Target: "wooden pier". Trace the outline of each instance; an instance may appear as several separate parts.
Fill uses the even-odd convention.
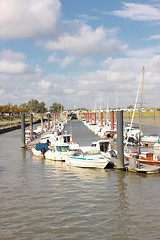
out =
[[[39,136],[33,140],[28,142],[26,145],[26,148],[31,150],[35,145],[37,143],[41,142],[41,138],[47,134],[49,134],[51,130],[50,128],[47,132],[42,132],[44,133],[39,134]]]

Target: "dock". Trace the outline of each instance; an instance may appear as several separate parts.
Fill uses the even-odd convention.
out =
[[[160,166],[151,165],[145,164],[137,163],[137,159],[135,158],[130,158],[129,161],[130,162],[124,161],[124,164],[128,171],[133,172],[142,173],[151,174],[160,173]]]
[[[133,172],[139,173],[154,174],[160,173],[160,167],[158,166],[154,166],[148,165],[142,164],[141,163],[139,167],[135,167],[135,168],[129,166],[129,164],[127,165],[128,164],[124,165],[128,168],[128,171]]]
[[[30,150],[36,145],[34,144],[36,144],[40,142],[41,142],[41,138],[47,134],[49,134],[51,130],[46,131],[48,132],[44,132],[38,135],[38,137],[31,141],[30,141],[26,144],[26,148]]]

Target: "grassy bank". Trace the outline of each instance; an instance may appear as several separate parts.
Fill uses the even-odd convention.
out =
[[[0,116],[0,129],[2,129],[10,127],[17,126],[21,124],[21,116]],[[25,118],[25,122],[27,125],[30,121],[30,116],[26,116]],[[39,120],[39,117],[33,117],[33,122],[37,122],[35,121]]]

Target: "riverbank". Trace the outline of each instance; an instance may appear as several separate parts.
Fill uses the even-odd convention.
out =
[[[10,125],[12,124],[7,124],[4,126],[0,126],[0,134],[6,133],[12,131],[16,130],[21,128],[21,123],[15,125],[14,124]],[[35,124],[42,122],[41,121],[41,120],[37,120],[32,123]],[[25,124],[26,127],[30,125],[29,121],[28,123]]]

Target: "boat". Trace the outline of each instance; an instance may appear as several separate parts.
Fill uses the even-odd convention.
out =
[[[79,149],[79,144],[75,143],[75,142],[72,138],[72,134],[67,134],[67,132],[65,132],[65,133],[56,137],[56,140],[54,144],[52,145],[59,144],[68,144],[70,149],[73,151],[77,151],[75,150]]]
[[[160,150],[160,137],[159,135],[157,143],[155,143],[153,147],[154,147],[155,150]]]
[[[139,149],[135,152],[130,151],[128,152],[125,151],[124,154],[125,160],[129,161],[131,158],[135,158],[137,163],[139,164],[140,163],[150,165],[155,165],[160,166],[160,157],[159,157],[155,154],[151,152],[147,152],[141,151],[141,139],[142,137],[141,132],[141,128],[142,110],[143,89],[144,73],[144,68],[143,66],[142,77],[141,97],[140,118],[140,124],[138,137],[139,137],[138,143]],[[131,127],[132,129],[132,124],[134,115],[133,114],[131,123],[130,128],[128,131],[128,132],[132,132]],[[137,103],[141,80],[139,83],[139,87],[136,100]],[[136,108],[136,104],[135,106],[134,110]]]
[[[95,147],[96,148],[100,151],[102,155],[108,158],[111,156],[112,157],[118,158],[117,157],[117,151],[113,149],[111,149],[111,145],[110,143],[111,141],[109,139],[105,140],[106,139],[97,141],[91,143],[91,147]]]
[[[58,145],[58,143],[54,145],[54,148],[49,150],[50,151],[45,152],[44,156],[46,159],[58,161],[65,161],[66,157],[72,156],[74,153],[74,152],[70,150],[69,145],[66,143],[67,144],[63,143],[59,143]]]
[[[135,158],[138,164],[139,163],[150,165],[153,165],[160,166],[160,156],[159,158],[156,154],[149,152],[144,152],[138,153],[138,151],[136,152],[130,152],[126,153],[126,151],[124,155],[126,161],[129,161],[130,158]]]
[[[26,143],[30,142],[31,141],[30,134],[30,130],[25,130],[25,139]],[[33,139],[36,139],[38,137],[38,133],[36,133],[33,129],[33,135],[32,133]]]
[[[109,158],[105,158],[105,157],[101,155],[100,150],[99,152],[96,148],[96,151],[86,152],[78,156],[67,157],[66,160],[65,159],[67,165],[70,165],[78,167],[87,168],[98,168],[102,169],[106,168],[110,168],[114,166],[112,162],[111,162]]]
[[[38,157],[44,157],[44,155],[49,149],[48,145],[45,143],[37,143],[34,148],[31,149],[33,154],[34,155]]]
[[[135,146],[139,144],[139,138],[143,136],[143,134],[142,130],[137,127],[133,127],[133,126],[134,125],[125,127],[124,132],[124,144],[130,146]]]
[[[57,132],[53,132],[51,133],[46,135],[41,138],[41,142],[45,143],[49,143],[51,147],[53,147],[57,144],[68,144],[71,150],[75,150],[79,149],[79,144],[75,143],[75,142],[72,138],[72,134],[67,134],[67,132],[66,132],[63,134],[57,134]]]

